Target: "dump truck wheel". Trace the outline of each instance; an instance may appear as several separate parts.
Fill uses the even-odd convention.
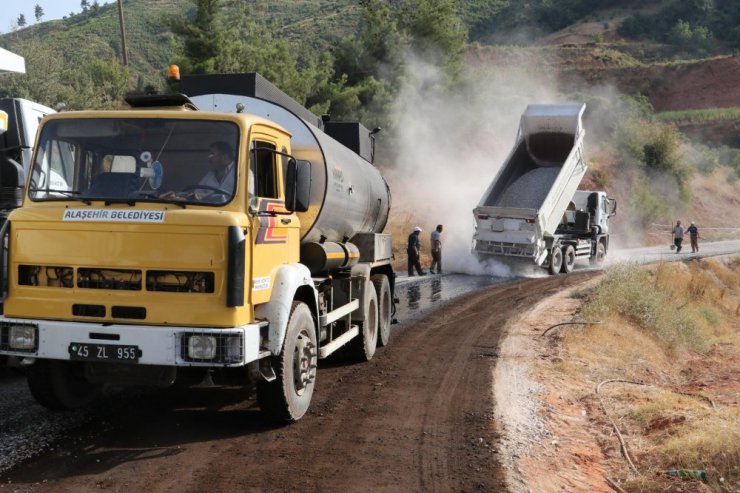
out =
[[[606,253],[606,248],[603,242],[598,242],[596,249],[596,254],[590,258],[590,265],[594,267],[599,267],[603,264]]]
[[[550,274],[554,275],[559,273],[563,263],[563,255],[562,250],[558,247],[553,247],[551,250],[548,268]]]
[[[566,273],[570,273],[573,269],[575,264],[576,258],[575,250],[572,245],[568,245],[563,248],[563,257],[562,261],[561,272]]]
[[[392,299],[391,301],[390,285],[387,276],[380,274],[376,274],[370,277],[375,288],[378,304],[378,338],[377,345],[384,346],[388,344],[390,336],[391,327]]]
[[[311,312],[305,303],[293,301],[281,354],[273,359],[273,366],[277,378],[271,382],[260,381],[257,386],[257,400],[263,414],[270,420],[281,422],[295,422],[304,415],[310,404],[315,385],[318,354],[316,333]]]
[[[58,411],[76,409],[90,404],[101,392],[102,386],[90,383],[83,377],[83,365],[64,361],[46,360],[38,360],[27,369],[29,389],[35,400],[40,404],[48,409]]]
[[[362,361],[367,361],[371,360],[376,350],[378,338],[378,303],[376,293],[372,283],[368,282],[364,291],[366,297],[364,306],[366,310],[363,321],[359,322],[359,335],[353,339],[348,344],[348,348],[355,360]]]

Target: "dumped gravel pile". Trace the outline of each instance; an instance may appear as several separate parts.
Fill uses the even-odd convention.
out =
[[[45,450],[57,439],[67,436],[70,430],[74,429],[86,421],[88,413],[83,411],[72,413],[56,413],[49,411],[37,404],[31,395],[24,377],[7,377],[3,376],[0,380],[0,472],[6,471],[23,460],[30,458]]]
[[[546,197],[557,177],[561,169],[560,167],[545,167],[535,169],[521,176],[505,190],[501,197],[494,206],[501,207],[539,209]]]

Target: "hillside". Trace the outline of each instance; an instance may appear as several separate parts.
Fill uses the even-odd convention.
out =
[[[89,11],[60,19],[37,24],[0,37],[3,47],[29,58],[37,43],[53,51],[69,63],[90,58],[109,60],[121,58],[121,39],[117,7],[113,2],[100,7],[98,12]],[[129,60],[132,74],[147,83],[159,79],[172,53],[174,41],[165,21],[166,17],[174,12],[185,12],[189,4],[189,0],[127,0],[125,4],[125,23]],[[28,71],[33,71],[34,67],[30,66]]]
[[[71,62],[92,57],[106,59],[121,58],[121,40],[117,7],[114,2],[100,7],[97,12],[90,10],[61,19],[44,22],[0,36],[0,46],[26,56],[39,43],[53,50],[66,60]],[[181,15],[193,16],[195,7],[191,0],[125,0],[124,5],[125,26],[131,72],[140,85],[151,83],[160,84],[165,69],[179,51],[180,46],[169,28],[168,19]],[[255,16],[276,27],[281,36],[296,42],[305,43],[317,50],[329,50],[330,44],[356,30],[359,15],[358,7],[349,0],[316,0],[296,2],[292,0],[275,0],[268,2],[250,2]]]

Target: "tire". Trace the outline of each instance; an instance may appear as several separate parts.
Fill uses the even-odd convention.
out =
[[[305,303],[294,301],[291,308],[285,338],[280,356],[273,357],[273,366],[277,378],[270,382],[260,381],[257,386],[257,399],[260,409],[264,416],[270,420],[285,423],[295,422],[305,414],[309,407],[315,387],[318,349],[315,326],[310,310]]]
[[[590,258],[590,265],[593,267],[602,267],[606,253],[606,248],[603,242],[598,242],[596,249],[596,254]]]
[[[71,410],[83,407],[89,404],[99,396],[103,385],[91,384],[84,377],[82,364],[52,360],[37,360],[27,371],[29,388],[34,399],[41,405],[51,410],[58,411]]]
[[[551,275],[555,275],[559,273],[561,269],[563,262],[563,255],[562,250],[558,247],[552,247],[548,267],[548,271]]]
[[[563,257],[561,269],[561,272],[565,273],[569,273],[573,271],[576,259],[575,248],[571,245],[567,245],[562,249],[563,253]]]
[[[391,298],[390,285],[387,276],[380,274],[376,274],[370,277],[375,288],[378,305],[378,338],[377,345],[382,347],[387,345],[389,341],[391,328],[392,301]]]
[[[362,362],[371,360],[376,350],[378,338],[378,303],[376,293],[372,283],[368,282],[365,288],[365,305],[366,310],[363,321],[359,322],[359,335],[353,339],[348,344],[348,348],[353,359]]]

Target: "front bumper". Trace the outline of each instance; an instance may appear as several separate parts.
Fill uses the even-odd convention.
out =
[[[21,351],[10,348],[7,344],[0,345],[0,355],[43,359],[70,360],[69,348],[71,343],[107,344],[138,347],[141,353],[136,364],[193,367],[240,367],[257,360],[268,353],[260,349],[260,324],[249,324],[238,327],[221,329],[189,327],[104,324],[9,318],[0,315],[0,335],[8,332],[8,326],[16,324],[37,326],[36,345],[35,349]],[[215,361],[193,361],[186,357],[187,347],[182,347],[188,337],[194,335],[211,335],[217,337],[238,337],[241,341],[239,356],[227,362]]]

